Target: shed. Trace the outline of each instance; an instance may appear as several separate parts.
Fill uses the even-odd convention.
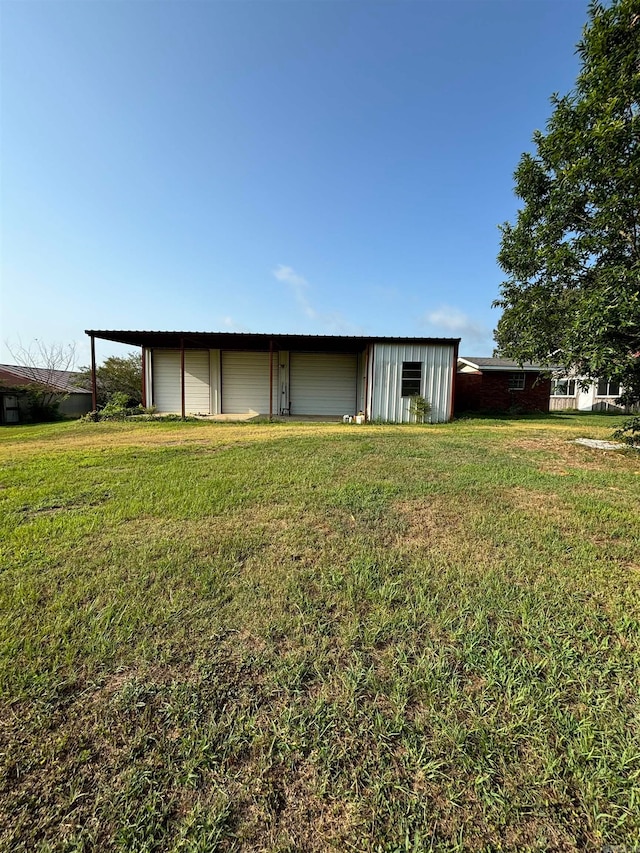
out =
[[[363,412],[367,419],[388,422],[410,422],[410,397],[420,395],[430,401],[432,422],[444,422],[452,418],[458,338],[428,338],[164,331],[86,330],[92,341],[92,353],[95,338],[141,347],[143,364],[143,398],[146,406],[155,406],[157,413],[191,414],[214,417],[250,417],[261,416],[338,418]]]

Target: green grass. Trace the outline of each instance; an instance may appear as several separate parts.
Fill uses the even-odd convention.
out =
[[[640,846],[640,453],[597,451],[571,443],[578,436],[609,438],[620,418],[563,415],[535,420],[480,419],[427,427],[348,426],[328,424],[62,424],[1,430],[0,536],[0,848],[12,851],[247,851],[598,850],[604,845]]]

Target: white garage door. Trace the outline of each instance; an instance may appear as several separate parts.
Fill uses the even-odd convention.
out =
[[[154,404],[159,413],[182,413],[181,373],[181,354],[179,350],[153,350],[153,382]],[[209,351],[185,350],[185,414],[210,414]]]
[[[223,351],[221,355],[222,373],[222,412],[229,414],[269,414],[270,408],[269,380],[270,376],[269,352],[247,352]],[[273,353],[273,391],[272,402],[273,412],[277,414],[278,400],[278,353]]]
[[[185,351],[185,410],[187,414],[210,414],[210,386],[209,363],[209,350],[204,351]]]
[[[290,353],[290,386],[291,414],[306,415],[333,415],[354,414],[357,403],[357,354]]]

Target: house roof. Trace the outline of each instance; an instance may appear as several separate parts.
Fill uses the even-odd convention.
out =
[[[269,350],[271,345],[276,349],[280,348],[306,351],[359,351],[369,343],[418,344],[459,344],[460,338],[379,337],[373,336],[317,335],[299,334],[187,331],[117,330],[86,330],[86,334],[102,339],[134,346],[179,348],[184,344],[185,349],[206,348]]]
[[[542,366],[527,362],[520,364],[516,361],[504,358],[490,357],[474,357],[462,356],[458,358],[458,364],[466,365],[482,372],[493,371],[504,371],[508,370],[514,372],[520,371],[525,372],[541,372],[549,369]]]
[[[74,393],[91,394],[88,390],[79,386],[78,381],[82,375],[78,372],[16,365],[0,364],[0,384],[7,386],[24,386],[35,383],[52,389],[61,393]]]

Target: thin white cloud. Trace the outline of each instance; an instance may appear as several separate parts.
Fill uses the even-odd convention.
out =
[[[445,332],[455,337],[463,337],[465,345],[474,344],[485,346],[489,345],[492,338],[491,330],[487,327],[470,319],[466,314],[456,307],[444,305],[424,315],[424,322],[441,332]]]
[[[285,282],[295,287],[309,288],[309,285],[305,278],[297,274],[293,268],[282,264],[279,264],[277,268],[273,271],[273,275],[280,281]]]
[[[300,308],[307,317],[314,320],[318,319],[318,314],[309,301],[306,294],[310,287],[308,281],[303,277],[296,273],[294,269],[288,266],[280,264],[273,272],[274,277],[278,280],[289,285]]]
[[[360,327],[353,324],[339,312],[321,313],[313,306],[308,295],[312,288],[308,281],[289,266],[279,264],[272,272],[275,278],[288,286],[294,297],[296,302],[303,313],[307,318],[320,324],[328,332],[335,334],[360,334],[362,331]]]
[[[231,316],[227,315],[222,318],[221,323],[222,327],[226,330],[233,332],[246,332],[250,331],[247,327],[240,324],[235,321]]]

